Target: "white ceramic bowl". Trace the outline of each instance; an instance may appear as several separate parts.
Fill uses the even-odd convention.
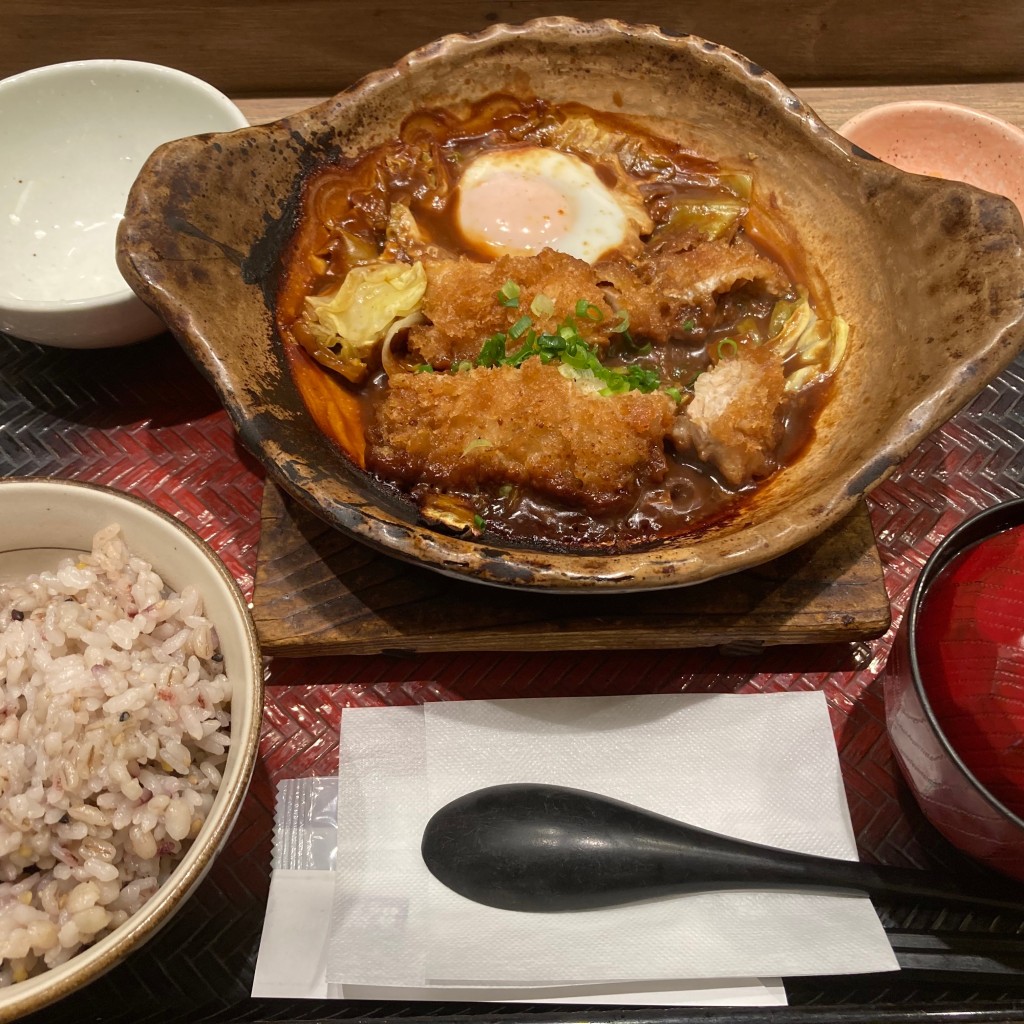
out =
[[[157,65],[123,60],[88,60],[33,69],[0,82],[0,330],[26,340],[63,347],[94,348],[130,344],[163,331],[163,323],[132,292],[115,265],[115,235],[131,185],[145,160],[162,143],[191,135],[234,130],[248,124],[240,110],[212,86],[185,73]]]
[[[225,670],[233,684],[229,751],[221,785],[211,812],[195,840],[157,893],[123,925],[61,966],[0,990],[0,1021],[11,1021],[69,994],[112,967],[156,932],[179,908],[205,874],[225,842],[245,796],[257,755],[263,702],[263,670],[255,630],[244,599],[235,581],[213,550],[172,516],[141,500],[107,488],[56,480],[25,479],[0,481],[0,581],[22,578],[30,572],[53,567],[70,552],[89,551],[94,532],[116,521],[130,550],[147,560],[174,590],[191,583],[200,588],[206,613],[217,629]]]
[[[907,100],[878,105],[855,115],[840,128],[840,134],[872,155],[905,171],[961,181],[1012,199],[1024,213],[1024,130],[993,116],[956,103],[926,100]]]

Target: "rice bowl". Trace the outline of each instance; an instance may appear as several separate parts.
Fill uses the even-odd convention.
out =
[[[0,483],[0,514],[5,524],[5,542],[0,551],[0,647],[5,703],[0,738],[0,949],[5,958],[0,1020],[12,1019],[62,997],[119,961],[167,920],[208,869],[238,813],[256,757],[262,704],[262,670],[253,627],[238,586],[207,546],[173,518],[139,500],[98,487],[54,481],[14,480]]]

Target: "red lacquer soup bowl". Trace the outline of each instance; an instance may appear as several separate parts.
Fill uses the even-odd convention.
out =
[[[889,734],[900,766],[927,819],[960,850],[1010,876],[1024,880],[1024,499],[995,506],[966,520],[943,541],[926,564],[916,584],[885,673],[885,696]]]

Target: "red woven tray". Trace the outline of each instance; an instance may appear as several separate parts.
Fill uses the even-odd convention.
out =
[[[968,514],[1006,498],[1024,496],[1024,361],[1018,361],[965,410],[922,444],[868,502],[894,621],[890,632],[876,641],[772,648],[755,657],[726,656],[714,649],[537,653],[428,653],[404,658],[382,655],[268,660],[268,689],[260,762],[238,826],[202,889],[146,950],[82,992],[37,1016],[39,1022],[293,1019],[410,1013],[410,1008],[272,1003],[247,999],[268,881],[274,787],[284,777],[331,774],[337,768],[337,734],[344,707],[467,698],[594,695],[666,692],[759,692],[821,688],[830,706],[855,831],[863,857],[892,864],[947,865],[956,857],[923,823],[895,767],[885,732],[879,675],[916,573],[938,541]],[[6,476],[56,476],[103,483],[149,498],[191,526],[216,549],[250,595],[260,534],[261,468],[241,447],[214,394],[168,336],[129,349],[77,352],[43,348],[0,337],[0,469]],[[822,1020],[843,1018],[870,1006],[875,1020],[914,1000],[951,1011],[990,1002],[1009,1012],[1024,1006],[1024,988],[944,978],[942,984],[924,983],[911,971],[878,979],[806,979],[788,986],[792,1002],[834,1007]],[[991,921],[911,908],[882,912],[887,926],[1024,933],[1024,921]]]

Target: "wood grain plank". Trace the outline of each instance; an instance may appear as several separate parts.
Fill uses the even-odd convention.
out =
[[[497,22],[520,23],[538,16],[565,14],[589,20],[610,17],[629,22],[655,23],[676,34],[694,33],[734,48],[791,84],[964,82],[1024,78],[1024,4],[982,0],[933,0],[926,6],[877,0],[838,3],[833,0],[730,0],[688,0],[687,4],[660,0],[437,0],[429,5],[407,0],[367,5],[325,0],[187,0],[168,5],[139,0],[5,0],[0,6],[0,78],[36,66],[74,59],[113,57],[152,61],[183,68],[233,96],[334,94],[371,70],[387,66],[412,49],[450,32],[477,32]]]
[[[471,650],[575,650],[637,648],[655,649],[725,645],[751,646],[852,641],[878,637],[889,627],[890,615],[881,566],[866,508],[861,506],[838,526],[796,552],[752,570],[694,587],[629,595],[558,595],[493,588],[410,565],[375,551],[323,523],[268,482],[262,506],[262,525],[252,611],[265,653],[296,656]]]
[[[795,92],[830,126],[838,128],[853,115],[878,104],[911,99],[955,102],[986,112],[1024,129],[1024,84],[1017,82],[1000,83],[959,83],[938,85],[886,86],[834,86],[798,88]],[[326,95],[309,95],[298,97],[264,96],[238,99],[238,104],[253,124],[273,121],[326,100]]]

